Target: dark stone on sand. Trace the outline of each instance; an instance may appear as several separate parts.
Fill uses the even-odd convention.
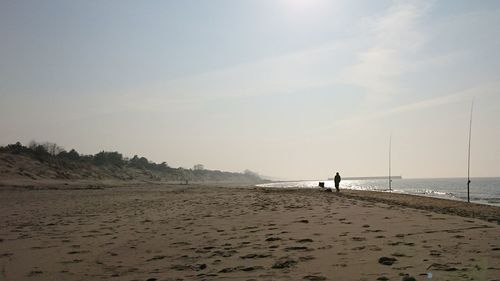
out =
[[[391,265],[398,260],[396,258],[386,257],[380,257],[378,261],[380,264],[387,265]]]
[[[326,278],[322,276],[312,275],[308,275],[303,277],[304,280],[316,281],[320,281],[327,280]]]
[[[390,279],[384,276],[380,276],[382,277],[378,277],[377,280],[380,281],[387,281]]]
[[[289,268],[297,264],[297,261],[290,259],[284,259],[276,262],[272,267],[274,269],[278,269]]]
[[[303,220],[298,221],[298,222],[305,223],[309,223],[309,221],[305,219]]]
[[[415,281],[417,280],[413,277],[408,275],[405,275],[402,279],[402,281]]]
[[[149,278],[145,281],[157,281],[157,278]]]

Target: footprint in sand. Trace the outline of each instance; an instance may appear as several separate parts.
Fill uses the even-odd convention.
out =
[[[264,241],[268,241],[269,242],[283,240],[281,238],[277,237],[270,237],[268,238]]]
[[[269,254],[248,254],[244,256],[240,256],[241,259],[251,259],[266,258],[272,256]]]
[[[164,255],[157,255],[147,260],[147,262],[158,260],[161,260],[167,257]]]
[[[290,246],[292,247],[287,247],[283,250],[288,251],[312,251],[313,249],[303,246]]]
[[[230,257],[239,252],[235,250],[227,250],[223,251],[221,250],[217,250],[213,252],[213,253],[210,257],[220,256],[221,257]]]
[[[291,259],[287,257],[282,257],[284,258],[281,258],[273,264],[271,268],[276,269],[282,269],[289,268],[295,266],[298,262],[295,260]]]
[[[432,256],[441,256],[441,252],[436,250],[431,250],[429,254]]]
[[[60,263],[65,264],[71,264],[80,263],[84,261],[81,259],[73,259],[75,260],[67,261],[63,261]]]
[[[327,280],[325,277],[318,275],[308,275],[303,277],[304,280],[316,281],[320,281]]]
[[[299,243],[306,243],[313,242],[313,240],[308,238],[304,239],[300,239],[296,241]]]
[[[30,271],[27,275],[28,277],[32,277],[37,276],[44,273],[42,272],[44,271],[37,270],[34,270]]]
[[[354,241],[364,241],[367,239],[363,237],[352,237],[351,239]]]
[[[248,267],[242,266],[239,266],[235,267],[231,267],[225,268],[219,271],[219,273],[228,273],[236,271],[243,271],[247,272],[252,271],[263,269],[265,269],[261,266],[252,266]]]
[[[411,257],[413,256],[409,256],[401,252],[395,252],[391,254],[392,256],[399,257]]]

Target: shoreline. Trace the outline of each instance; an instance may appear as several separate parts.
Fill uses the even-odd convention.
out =
[[[337,193],[335,191],[329,192],[320,189],[300,188],[261,187],[256,187],[270,190],[298,192],[318,192],[323,193],[327,196],[336,196],[364,201],[368,202],[383,203],[388,205],[406,207],[418,210],[425,210],[443,214],[454,215],[464,217],[481,219],[491,223],[496,223],[500,225],[500,207],[498,206],[470,202],[470,203],[456,200],[402,193],[393,193],[370,190],[354,190],[344,189]]]
[[[341,183],[341,190],[371,191],[376,192],[388,192],[394,194],[404,194],[457,201],[467,202],[467,196],[466,189],[462,189],[462,178],[424,178],[420,179],[414,179],[394,180],[392,192],[385,186],[386,182],[379,180],[348,180],[342,187]],[[500,194],[497,188],[500,183],[500,178],[496,177],[489,177],[479,178],[472,178],[476,185],[471,190],[471,203],[487,205],[500,207]],[[262,187],[297,188],[315,189],[319,188],[317,179],[309,181],[293,181],[269,183],[258,185]],[[332,188],[333,181],[325,181],[325,188]]]
[[[148,187],[152,186],[163,187],[175,186],[188,187],[204,187],[209,188],[213,187],[224,188],[251,188],[265,190],[275,190],[281,192],[285,192],[289,191],[306,193],[313,192],[324,192],[325,196],[337,196],[371,202],[383,203],[390,205],[401,206],[415,209],[432,211],[438,213],[454,215],[465,217],[481,219],[490,222],[500,224],[500,206],[473,202],[469,203],[459,200],[435,197],[415,194],[368,190],[341,189],[340,193],[332,192],[327,192],[323,189],[318,188],[274,187],[263,187],[259,184],[226,182],[192,182],[188,184],[181,184],[177,181],[168,182],[148,181],[127,181],[105,180],[101,181],[89,180],[70,181],[64,180],[38,180],[34,181],[30,180],[19,181],[19,180],[5,181],[0,181],[0,192],[6,190],[96,190],[112,188],[114,189],[128,187]]]

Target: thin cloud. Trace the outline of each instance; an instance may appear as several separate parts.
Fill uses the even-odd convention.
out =
[[[426,38],[419,29],[419,21],[425,14],[428,9],[428,5],[417,4],[413,3],[406,3],[402,4],[397,4],[389,9],[387,13],[382,17],[367,19],[364,24],[364,29],[369,31],[366,36],[372,38],[372,42],[371,47],[359,53],[357,62],[345,70],[337,81],[349,84],[357,85],[365,90],[368,101],[372,103],[376,100],[384,99],[401,91],[397,79],[403,74],[414,69],[416,63],[411,58],[425,42]]]
[[[393,108],[376,112],[369,114],[359,115],[341,120],[336,123],[337,126],[352,126],[357,124],[361,124],[394,115],[398,115],[406,113],[424,110],[440,106],[471,100],[473,97],[478,98],[486,97],[492,95],[498,94],[498,90],[500,87],[500,83],[493,83],[491,84],[481,85],[467,89],[451,94],[428,99],[408,104],[401,105]]]
[[[346,41],[342,42],[332,42],[297,52],[273,57],[197,75],[169,81],[161,82],[135,89],[125,94],[121,94],[122,106],[134,110],[164,110],[170,106],[175,105],[181,108],[195,107],[202,103],[216,100],[238,98],[286,94],[304,90],[317,88],[335,84],[333,77],[343,69],[342,65],[338,63],[343,55],[350,52],[357,44],[353,41]]]

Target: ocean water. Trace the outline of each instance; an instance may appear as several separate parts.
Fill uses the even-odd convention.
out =
[[[393,192],[424,196],[434,197],[454,200],[467,201],[467,178],[435,178],[433,179],[393,179],[392,184]],[[500,178],[472,178],[470,188],[470,197],[471,201],[476,203],[500,206]],[[367,190],[388,192],[388,179],[374,179],[372,180],[341,180],[340,189]],[[325,182],[325,187],[335,188],[333,181],[325,180],[315,180],[311,181],[301,181],[279,182],[258,185],[265,187],[290,188],[319,188],[318,183],[321,181]]]

